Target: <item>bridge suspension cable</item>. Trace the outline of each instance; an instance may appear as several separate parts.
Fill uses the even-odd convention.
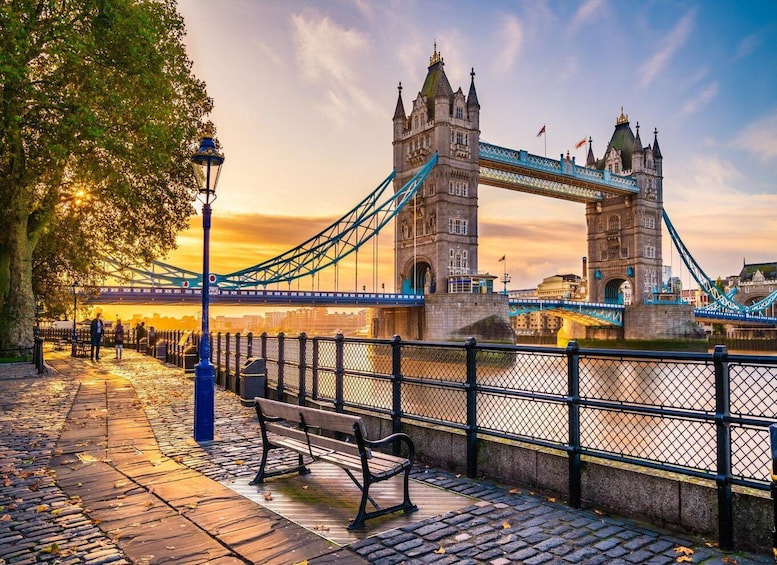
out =
[[[317,234],[289,251],[253,266],[224,275],[211,274],[211,283],[223,289],[240,289],[265,287],[270,284],[288,282],[315,274],[328,267],[333,266],[376,236],[396,215],[399,211],[415,194],[437,162],[438,157],[436,152],[429,161],[401,188],[393,193],[385,194],[395,177],[395,170],[350,211]],[[167,285],[188,288],[201,287],[201,274],[185,270],[156,261],[151,262],[152,271],[122,264],[106,259],[107,264],[122,278],[127,279],[126,273],[132,274],[132,282],[154,286]]]
[[[773,292],[763,299],[749,306],[735,302],[733,298],[738,289],[734,289],[727,293],[717,287],[697,263],[683,242],[665,210],[662,211],[663,219],[673,242],[687,268],[700,287],[714,302],[703,309],[715,311],[723,309],[727,311],[758,315],[777,301],[777,291]]]

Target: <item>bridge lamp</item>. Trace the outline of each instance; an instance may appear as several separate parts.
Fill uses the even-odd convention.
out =
[[[202,209],[204,242],[203,253],[202,300],[202,333],[198,349],[199,353],[199,362],[195,367],[194,392],[194,441],[212,441],[214,436],[214,415],[215,375],[214,365],[210,361],[209,307],[209,236],[211,221],[211,202],[215,200],[215,192],[224,158],[224,154],[219,152],[212,137],[206,134],[201,140],[198,150],[190,158],[198,185],[198,199],[203,205]]]
[[[72,283],[73,298],[74,304],[73,323],[71,341],[71,357],[77,357],[77,330],[76,326],[77,316],[77,292],[81,289],[77,280]]]

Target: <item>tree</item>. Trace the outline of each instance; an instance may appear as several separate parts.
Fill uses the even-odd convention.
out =
[[[33,269],[36,291],[48,296],[62,295],[73,281],[97,282],[102,274],[100,262],[103,257],[143,263],[172,249],[176,233],[185,227],[193,209],[194,184],[188,160],[212,105],[203,83],[194,77],[184,44],[185,26],[172,0],[5,0],[0,3],[0,230],[0,350],[18,350],[32,345],[35,304]]]

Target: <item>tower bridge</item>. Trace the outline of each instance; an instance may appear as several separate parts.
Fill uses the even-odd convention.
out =
[[[480,108],[473,69],[467,94],[460,87],[454,91],[445,73],[443,58],[435,47],[423,84],[406,112],[400,82],[393,120],[393,172],[357,205],[328,228],[280,256],[228,275],[208,274],[218,300],[258,303],[328,303],[367,305],[379,308],[374,325],[383,336],[396,333],[412,338],[443,340],[458,338],[465,330],[476,336],[482,328],[502,327],[502,333],[488,338],[500,340],[513,339],[506,318],[533,307],[563,315],[568,337],[583,337],[600,328],[621,328],[619,338],[672,337],[685,334],[694,324],[694,307],[674,300],[662,300],[662,223],[666,224],[673,241],[700,286],[715,302],[704,311],[767,322],[773,317],[777,290],[750,306],[743,306],[715,287],[685,247],[663,208],[663,157],[655,128],[651,144],[642,143],[639,123],[633,131],[628,117],[622,110],[602,156],[596,157],[589,137],[586,163],[580,166],[568,154],[556,160],[488,143],[480,139]],[[587,229],[588,254],[582,279],[587,291],[586,305],[569,301],[520,303],[492,290],[495,277],[478,272],[478,191],[481,184],[583,204]],[[393,221],[395,237],[395,293],[374,296],[367,293],[295,293],[290,290],[291,281],[314,276],[357,251]],[[151,269],[113,264],[132,288],[137,284],[188,291],[168,294],[182,300],[201,286],[199,274],[155,261]],[[144,292],[105,291],[102,300],[143,298]],[[289,291],[267,291],[268,284],[289,283]],[[155,299],[162,299],[166,293],[154,293]]]

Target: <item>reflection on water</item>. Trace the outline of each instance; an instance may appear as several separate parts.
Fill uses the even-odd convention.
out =
[[[716,430],[713,422],[701,422],[683,418],[633,413],[629,411],[644,406],[715,414],[715,377],[713,364],[705,362],[653,361],[637,359],[580,356],[579,387],[582,401],[603,401],[616,404],[611,408],[580,406],[581,442],[584,448],[713,471],[716,464]],[[564,444],[568,442],[567,361],[565,353],[509,352],[477,350],[477,384],[490,389],[477,394],[477,425],[483,429]],[[402,351],[401,371],[403,378],[423,380],[423,384],[403,381],[401,389],[401,406],[404,413],[458,424],[466,424],[466,392],[459,386],[466,381],[466,359],[463,349],[406,347]],[[736,414],[777,419],[773,399],[777,397],[777,367],[732,367],[732,408]],[[732,458],[734,475],[764,480],[769,467],[768,430],[732,426]],[[392,408],[392,389],[390,381],[350,374],[346,359],[345,396],[347,401],[387,410]],[[360,344],[358,372],[389,375],[391,371],[390,347],[367,350],[367,344]],[[321,373],[322,390],[334,392],[334,373]],[[548,396],[544,399],[530,399],[509,395],[507,391]],[[358,353],[352,348],[349,357]]]

